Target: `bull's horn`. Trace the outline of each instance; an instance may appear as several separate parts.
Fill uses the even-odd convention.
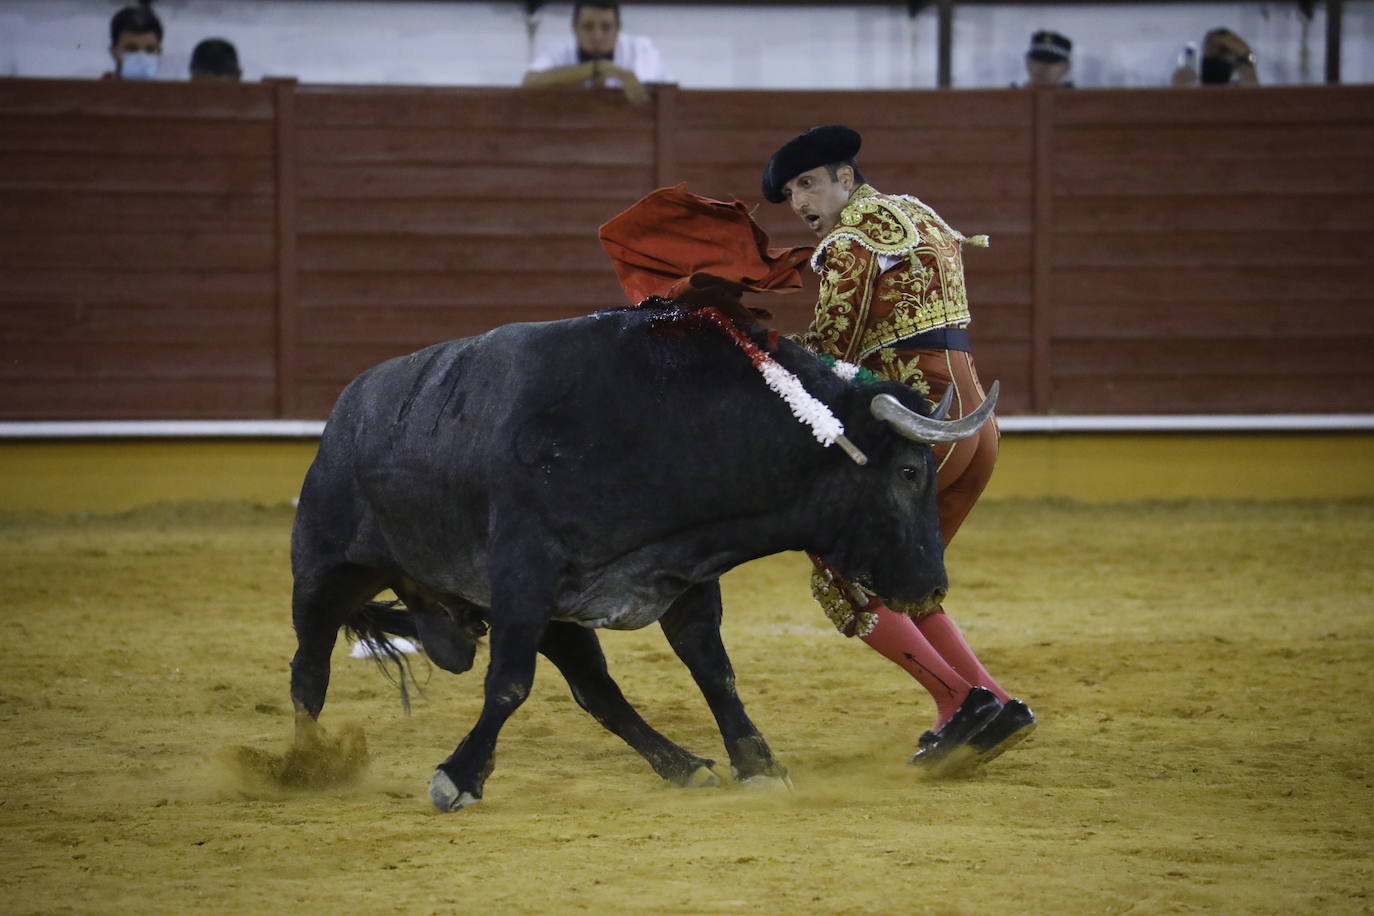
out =
[[[957,420],[935,419],[947,413],[954,385],[949,387],[934,417],[926,417],[903,406],[895,397],[885,394],[875,396],[871,402],[870,409],[873,416],[889,424],[897,433],[910,440],[932,445],[955,442],[973,435],[986,421],[995,408],[1000,388],[998,381],[994,381],[985,399],[975,411]]]
[[[941,400],[931,415],[930,419],[938,421],[942,421],[946,419],[951,408],[954,394],[955,386],[951,384],[946,387],[945,392]]]

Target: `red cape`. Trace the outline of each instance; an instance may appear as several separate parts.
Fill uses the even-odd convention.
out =
[[[802,288],[798,266],[810,257],[812,247],[768,248],[768,234],[753,220],[744,202],[713,200],[688,193],[683,183],[654,191],[603,225],[599,232],[600,242],[611,258],[621,284],[633,305],[652,295],[672,298],[690,288],[724,283],[746,291],[786,293]]]

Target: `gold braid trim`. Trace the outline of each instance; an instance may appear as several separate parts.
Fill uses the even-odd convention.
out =
[[[916,622],[941,609],[938,603],[923,608],[912,603],[881,599],[866,589],[844,579],[813,556],[813,568],[811,576],[811,588],[813,596],[840,633],[846,637],[867,636],[877,625],[877,614],[871,607],[884,606],[895,612],[904,614]]]
[[[820,274],[827,247],[841,239],[850,240],[877,254],[902,255],[911,252],[921,241],[921,235],[908,208],[903,206],[904,198],[879,194],[871,185],[863,184],[853,192],[836,225],[816,247],[811,260],[813,272]]]
[[[900,355],[904,352],[891,348],[879,348],[875,354],[871,353],[866,356],[861,364],[883,378],[903,383],[914,389],[923,395],[929,396],[931,388],[923,370],[919,365],[921,357],[919,353],[905,360]]]
[[[872,632],[877,623],[877,615],[869,609],[856,607],[832,574],[819,568],[814,568],[811,577],[812,594],[826,615],[841,634],[847,637],[865,636]],[[911,603],[883,600],[882,604],[895,612],[903,614],[917,622],[940,609],[939,604],[923,608]]]
[[[875,256],[847,239],[839,239],[830,248],[823,274],[813,320],[804,340],[804,345],[816,352],[853,362],[852,356],[859,341],[858,334],[866,324],[880,267]]]
[[[960,244],[967,244],[975,247],[988,248],[990,244],[989,236],[985,234],[969,237],[954,229],[932,208],[925,204],[913,195],[893,195],[892,199],[905,205],[912,214],[913,219],[927,220],[936,223],[951,237]]]
[[[969,239],[948,225],[938,213],[911,195],[882,195],[866,183],[854,191],[837,224],[817,246],[811,264],[821,278],[821,289],[806,346],[849,362],[862,363],[871,354],[896,341],[934,328],[967,325],[971,319],[959,246],[987,241],[983,238]],[[900,263],[883,272],[879,256],[897,258]]]
[[[876,614],[854,604],[846,593],[848,589],[862,595],[857,587],[841,579],[830,570],[819,565],[814,565],[811,577],[812,595],[821,606],[826,615],[841,633],[847,637],[865,636],[872,632],[877,623]]]

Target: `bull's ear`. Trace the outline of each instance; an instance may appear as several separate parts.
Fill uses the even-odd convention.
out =
[[[957,420],[952,421],[940,419],[949,409],[943,400],[934,417],[927,417],[905,407],[895,397],[885,394],[876,395],[870,403],[870,410],[873,416],[885,422],[906,439],[931,445],[955,442],[973,435],[993,413],[1000,390],[1000,382],[994,381],[983,403],[971,413]],[[947,390],[945,401],[950,396]]]

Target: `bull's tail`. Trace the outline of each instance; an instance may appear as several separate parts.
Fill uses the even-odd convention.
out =
[[[414,640],[419,638],[414,616],[398,601],[368,601],[345,623],[344,631],[350,639],[359,640],[369,647],[371,656],[384,675],[399,688],[402,707],[406,714],[410,714],[410,699],[409,684],[414,682],[420,695],[424,695],[423,688],[415,678],[409,657],[390,641],[389,636],[398,636]]]

